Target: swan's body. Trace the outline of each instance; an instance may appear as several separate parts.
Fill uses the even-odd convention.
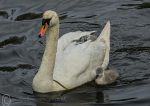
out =
[[[114,82],[118,76],[119,75],[115,72],[111,70],[106,70],[107,66],[109,62],[110,40],[110,22],[108,21],[102,32],[99,37],[95,40],[94,41],[90,40],[90,36],[92,36],[93,31],[89,32],[83,32],[79,31],[75,32],[71,32],[64,35],[58,40],[59,32],[59,19],[56,13],[52,11],[49,10],[44,13],[43,18],[47,19],[51,18],[46,44],[46,48],[43,56],[41,65],[39,70],[33,80],[33,87],[34,91],[40,92],[45,93],[43,92],[48,92],[64,90],[71,89],[77,87],[90,81],[95,79],[97,75],[97,68],[101,69],[102,73],[98,73],[100,76],[96,79],[96,83],[99,84],[108,84]],[[79,41],[84,37],[88,38],[84,41]]]

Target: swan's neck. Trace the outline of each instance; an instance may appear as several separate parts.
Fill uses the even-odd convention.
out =
[[[49,29],[48,34],[46,38],[46,46],[42,60],[41,66],[40,66],[38,74],[39,73],[43,75],[41,76],[44,76],[46,78],[50,78],[46,80],[54,81],[53,80],[53,70],[55,65],[55,61],[57,49],[57,45],[59,34],[59,21],[58,23],[50,28]]]

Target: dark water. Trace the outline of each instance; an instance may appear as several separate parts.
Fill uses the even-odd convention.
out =
[[[76,106],[80,105],[95,106],[99,105],[104,106],[150,106],[150,44],[150,0],[56,0],[0,0],[0,101],[0,105],[5,106],[42,106],[61,105]],[[44,48],[43,40],[36,41],[38,33],[41,23],[41,13],[49,9],[54,10],[58,12],[61,20],[60,36],[68,32],[80,30],[84,31],[87,30],[95,30],[100,32],[107,20],[111,21],[112,28],[111,39],[111,48],[110,61],[109,68],[115,68],[119,72],[120,76],[116,83],[106,86],[98,86],[93,82],[91,82],[71,91],[46,94],[33,94],[31,85],[32,79],[36,72],[40,64]]]

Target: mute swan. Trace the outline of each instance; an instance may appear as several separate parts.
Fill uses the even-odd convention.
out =
[[[59,19],[57,13],[53,11],[49,10],[43,13],[42,27],[40,32],[40,36],[43,37],[47,31],[46,42],[46,46],[44,54],[42,60],[41,65],[38,71],[33,80],[32,86],[34,91],[42,93],[46,93],[48,92],[66,90],[74,88],[93,80],[96,78],[96,83],[101,85],[108,84],[113,82],[117,79],[118,75],[118,73],[114,71],[110,70],[106,70],[107,66],[109,62],[110,40],[110,22],[108,21],[101,33],[99,37],[94,41],[93,42],[90,38],[91,34],[95,31],[85,32],[78,31],[76,32],[71,32],[64,35],[60,38],[58,40],[59,34]],[[101,72],[97,73],[97,71],[98,67],[99,68]],[[82,41],[81,41],[85,36],[86,40]],[[95,76],[99,75],[97,78]]]

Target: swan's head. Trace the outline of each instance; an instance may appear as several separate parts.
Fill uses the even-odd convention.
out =
[[[57,13],[51,10],[48,10],[44,12],[42,21],[42,25],[39,35],[40,37],[44,36],[48,29],[49,28],[54,26],[59,23],[59,21]]]

